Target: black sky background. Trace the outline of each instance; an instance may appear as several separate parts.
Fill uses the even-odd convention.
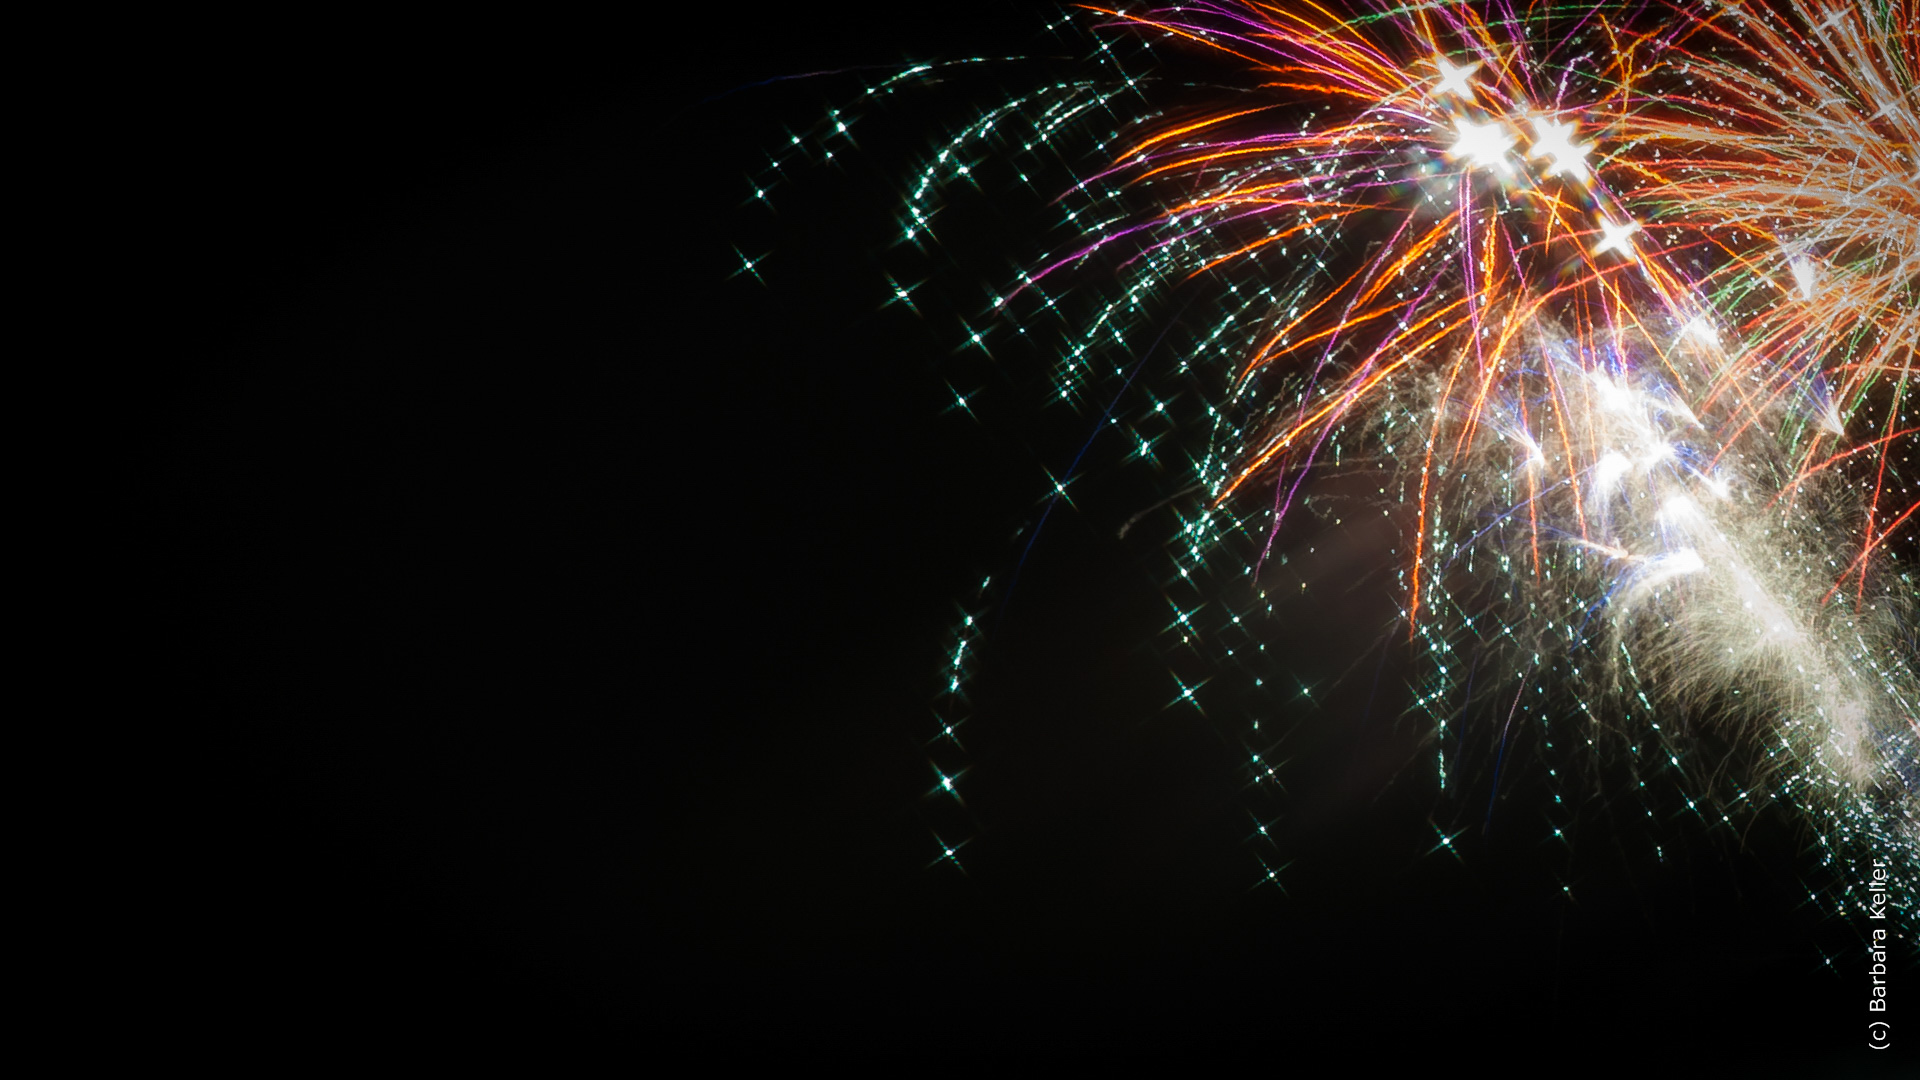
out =
[[[139,740],[183,761],[133,826],[160,901],[143,910],[130,964],[177,1005],[283,1042],[572,1030],[928,1046],[1049,1036],[1109,1044],[1194,1034],[1202,1047],[1284,1051],[1303,1042],[1395,1057],[1435,1049],[1497,1062],[1673,1050],[1857,1057],[1867,1019],[1858,932],[1815,918],[1798,903],[1799,841],[1764,821],[1739,857],[1725,837],[1675,825],[1676,859],[1650,866],[1596,834],[1572,906],[1559,898],[1561,858],[1515,831],[1481,837],[1472,859],[1431,856],[1435,800],[1417,727],[1372,709],[1373,645],[1392,597],[1368,569],[1368,537],[1330,532],[1315,604],[1273,633],[1301,677],[1334,687],[1301,717],[1282,849],[1254,845],[1233,743],[1208,719],[1170,709],[1155,532],[1113,536],[1146,490],[1118,479],[1050,521],[990,645],[972,730],[967,814],[928,796],[930,711],[948,632],[979,576],[1006,571],[1047,469],[1070,460],[1086,420],[1030,410],[1021,376],[953,356],[956,323],[1034,220],[982,201],[919,317],[881,304],[896,185],[942,118],[1018,82],[1018,68],[941,90],[863,131],[857,162],[795,172],[771,213],[744,205],[747,179],[783,131],[858,93],[857,74],[742,88],[774,76],[931,57],[1031,52],[1033,9],[989,5],[957,24],[913,13],[737,7],[604,22],[322,22],[249,28],[245,48],[188,26],[129,125],[155,174],[131,248],[156,297],[139,308],[160,343],[134,384],[152,404],[151,451],[136,463],[144,611],[168,661],[154,689],[186,718]],[[981,421],[944,410],[954,372],[990,388]],[[966,875],[928,865],[954,822],[964,822]],[[1253,887],[1267,851],[1292,862],[1285,891]],[[764,283],[731,277],[736,248],[762,255]]]

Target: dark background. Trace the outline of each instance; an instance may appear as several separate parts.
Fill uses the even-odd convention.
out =
[[[989,643],[967,736],[966,809],[930,795],[932,708],[951,629],[981,575],[1004,574],[1088,420],[1032,408],[1030,375],[954,355],[958,324],[1027,240],[1036,208],[956,210],[968,243],[930,257],[921,316],[881,304],[898,186],[939,126],[1030,76],[1016,64],[989,69],[865,125],[847,161],[790,171],[771,212],[746,202],[770,147],[860,91],[858,72],[751,86],[774,76],[946,56],[1032,54],[1045,10],[986,4],[961,17],[749,6],[612,21],[314,21],[241,27],[170,25],[154,91],[130,103],[129,146],[145,171],[129,242],[155,347],[134,381],[152,416],[149,449],[136,464],[144,626],[159,645],[154,697],[180,709],[140,740],[172,765],[133,830],[150,856],[133,965],[164,1005],[284,1041],[651,1029],[721,1040],[894,1040],[924,1049],[1043,1035],[1107,1044],[1194,1034],[1202,1046],[1284,1050],[1305,1041],[1375,1054],[1702,1053],[1863,1056],[1865,983],[1857,933],[1804,908],[1802,838],[1768,818],[1737,839],[1674,821],[1672,859],[1652,864],[1596,827],[1563,900],[1564,852],[1542,850],[1531,827],[1469,834],[1467,859],[1431,854],[1438,811],[1418,726],[1395,718],[1401,662],[1374,663],[1391,593],[1364,535],[1326,532],[1311,604],[1270,631],[1291,672],[1332,689],[1283,723],[1303,731],[1279,804],[1243,793],[1241,747],[1210,718],[1169,708],[1158,528],[1113,531],[1154,496],[1123,473],[1050,520]],[[946,409],[954,377],[986,387],[979,419]],[[936,862],[935,832],[963,839],[964,874]],[[1257,806],[1283,807],[1272,844],[1253,835]],[[1500,821],[1534,822],[1521,781]],[[1288,866],[1281,889],[1259,886],[1262,863]],[[736,248],[768,259],[741,277]]]

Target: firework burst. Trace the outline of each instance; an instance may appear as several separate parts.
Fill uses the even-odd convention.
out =
[[[1098,73],[1045,85],[986,111],[950,139],[909,186],[901,241],[931,243],[944,191],[1000,163],[1022,181],[1063,159],[1076,175],[1056,201],[1065,237],[991,300],[992,319],[966,335],[980,349],[1007,335],[1059,341],[1050,393],[1128,439],[1140,460],[1180,444],[1192,463],[1169,492],[1178,516],[1167,588],[1180,645],[1225,671],[1259,664],[1254,615],[1273,613],[1275,540],[1314,476],[1334,467],[1364,469],[1407,538],[1397,550],[1404,640],[1424,664],[1414,709],[1429,718],[1439,786],[1456,789],[1463,742],[1495,743],[1493,783],[1518,732],[1625,760],[1634,799],[1661,780],[1701,819],[1729,824],[1770,801],[1794,807],[1830,862],[1870,853],[1920,873],[1920,687],[1913,672],[1914,580],[1900,553],[1915,512],[1913,350],[1920,328],[1920,172],[1911,7],[1710,8],[1699,14],[1597,6],[1255,4],[1220,0],[1158,10],[1083,9],[1100,35]],[[979,624],[969,617],[954,650],[941,740],[954,740]],[[1553,771],[1542,836],[1562,837],[1583,780]],[[1256,722],[1243,736],[1258,784],[1272,754]],[[1208,64],[1208,81],[1154,77],[1152,63]],[[1812,897],[1835,912],[1856,901],[1838,874]],[[1171,302],[1181,340],[1157,354]]]

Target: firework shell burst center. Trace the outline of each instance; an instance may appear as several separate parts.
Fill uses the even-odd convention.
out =
[[[1439,787],[1455,785],[1460,728],[1485,721],[1625,759],[1634,783],[1678,785],[1701,818],[1731,822],[1763,805],[1789,808],[1833,872],[1812,899],[1837,915],[1863,904],[1848,870],[1870,855],[1920,883],[1920,679],[1916,679],[1916,344],[1920,336],[1920,47],[1911,2],[1687,6],[1219,3],[1160,8],[1080,7],[1070,17],[1096,41],[1091,73],[1017,93],[950,138],[907,186],[901,240],[933,243],[944,194],[994,157],[1030,184],[1045,161],[1077,163],[1054,204],[1069,238],[1010,281],[971,340],[1044,328],[1060,341],[1049,392],[1151,455],[1156,442],[1183,445],[1192,466],[1172,487],[1175,608],[1184,642],[1222,664],[1250,639],[1238,615],[1265,608],[1275,540],[1311,479],[1333,467],[1364,472],[1406,537],[1396,548],[1402,619],[1394,634],[1419,660],[1415,712],[1428,720]],[[938,742],[955,746],[980,619],[967,619],[952,654]],[[1155,77],[1152,64],[1167,57],[1217,73],[1210,82]],[[1174,399],[1138,370],[1152,357],[1189,391]],[[1185,338],[1156,353],[1133,339],[1178,323]],[[1734,750],[1703,768],[1688,761],[1704,738]],[[1220,625],[1201,633],[1188,618],[1205,607]],[[869,91],[888,94],[922,67]]]

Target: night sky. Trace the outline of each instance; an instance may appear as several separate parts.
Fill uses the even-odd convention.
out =
[[[851,161],[792,172],[770,211],[747,204],[748,182],[782,134],[859,92],[858,73],[750,86],[775,76],[943,56],[1032,53],[1037,16],[991,2],[960,18],[734,6],[643,21],[259,26],[242,52],[190,27],[155,93],[132,104],[146,162],[166,163],[137,259],[170,294],[135,386],[152,405],[152,448],[136,462],[151,632],[174,654],[155,692],[186,705],[165,740],[187,760],[142,821],[165,910],[139,948],[145,970],[186,972],[192,1007],[286,1044],[396,1037],[657,1031],[723,1046],[817,1038],[921,1053],[1049,1035],[1065,1047],[1194,1036],[1196,1047],[1284,1060],[1302,1045],[1510,1065],[1668,1051],[1858,1057],[1867,1020],[1858,935],[1801,907],[1802,836],[1766,817],[1740,839],[1676,823],[1669,860],[1652,864],[1595,819],[1569,905],[1522,775],[1493,808],[1440,802],[1419,723],[1402,716],[1406,663],[1379,639],[1395,605],[1381,538],[1306,520],[1287,542],[1316,548],[1302,572],[1323,583],[1269,642],[1315,699],[1272,723],[1298,727],[1278,848],[1254,840],[1239,745],[1207,716],[1170,707],[1163,515],[1117,539],[1118,525],[1159,497],[1149,478],[1118,469],[1048,521],[988,642],[967,740],[966,810],[934,795],[927,743],[949,633],[981,576],[1010,571],[1040,510],[1045,472],[1070,462],[1090,419],[1035,406],[1039,358],[957,356],[958,324],[1027,248],[1044,200],[982,198],[930,258],[888,249],[899,186],[940,123],[1030,77],[1012,65],[941,88],[863,130]],[[1472,823],[1467,859],[1431,853],[1438,818]],[[915,312],[881,304],[901,266],[928,279]],[[984,389],[977,418],[950,409],[949,383]],[[964,875],[936,861],[935,833],[961,840]],[[1258,886],[1260,858],[1291,863],[1281,889]],[[741,277],[735,248],[766,260]]]

